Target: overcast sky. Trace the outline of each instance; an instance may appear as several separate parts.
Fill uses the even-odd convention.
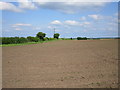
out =
[[[118,3],[116,2],[69,2],[36,2],[29,2],[26,0],[23,2],[20,0],[18,0],[22,2],[0,2],[0,10],[3,12],[0,15],[2,18],[1,22],[0,23],[2,23],[2,36],[5,37],[12,37],[17,36],[21,37],[32,36],[36,36],[36,33],[41,32],[43,32],[47,34],[47,37],[53,37],[53,33],[54,33],[53,29],[55,28],[56,33],[60,33],[61,37],[67,37],[65,38],[72,37],[79,37],[77,36],[86,37],[114,37],[118,36]]]

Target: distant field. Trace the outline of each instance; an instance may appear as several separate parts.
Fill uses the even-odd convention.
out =
[[[3,75],[2,80],[3,78],[2,87],[5,88],[113,88],[118,87],[118,39],[114,40],[110,39],[112,40],[61,40],[53,42],[49,42],[41,44],[35,44],[20,46],[2,47],[3,54],[2,55],[2,73]]]

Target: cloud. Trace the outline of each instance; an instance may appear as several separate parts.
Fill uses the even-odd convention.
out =
[[[59,29],[62,25],[62,27],[69,28],[75,26],[82,27],[86,27],[90,25],[91,23],[87,21],[81,22],[73,20],[66,20],[61,22],[57,20],[55,20],[50,23],[50,24],[54,25],[55,26],[53,26],[49,25],[51,26],[48,26],[49,29],[58,28],[58,26],[56,26],[55,25],[60,25],[59,26]]]
[[[72,20],[67,20],[63,22],[67,25],[80,25],[80,23],[76,21]]]
[[[15,28],[15,30],[16,30],[18,31],[23,29],[19,28]]]
[[[22,12],[22,10],[14,5],[10,3],[6,2],[0,2],[0,10],[7,10],[17,12]]]
[[[36,2],[37,5],[41,8],[53,10],[59,11],[65,13],[72,14],[77,13],[83,11],[89,11],[87,10],[92,11],[99,11],[97,10],[105,6],[107,4],[104,2],[76,2],[78,1],[74,2],[69,2],[65,1],[67,2],[43,2],[45,3],[41,2]]]
[[[33,25],[29,24],[19,23],[15,23],[17,24],[14,24],[11,26],[13,29],[18,31],[23,30],[26,28],[24,27],[29,27]]]
[[[62,24],[59,20],[55,20],[53,21],[49,24],[57,25],[61,25]]]
[[[54,10],[65,13],[70,14],[78,13],[86,11],[90,10],[88,11],[97,11],[106,5],[106,2],[79,2],[79,0],[75,0],[74,2],[67,1],[61,2],[50,2],[50,0],[45,1],[41,0],[34,0],[34,2],[30,2],[33,0],[17,0],[18,4],[18,6],[16,6],[12,3],[7,3],[3,2],[0,4],[3,4],[2,7],[8,10],[14,11],[18,11],[23,10],[24,12],[24,9],[30,9],[32,10],[41,8],[44,9]],[[6,4],[8,5],[4,5],[4,3]],[[2,10],[4,10],[3,8]]]
[[[72,2],[118,2],[120,0],[68,0],[67,2],[71,3]],[[43,2],[41,3],[50,2],[66,2],[66,0],[31,0],[34,2]]]
[[[83,22],[80,22],[72,20],[68,20],[64,21],[65,26],[66,25],[75,26],[84,26],[92,24],[91,23],[87,21]]]
[[[87,16],[95,20],[99,20],[103,18],[102,17],[101,15],[93,14],[94,15],[89,15]]]
[[[24,26],[31,26],[33,25],[29,24],[17,23],[18,24],[13,24],[12,27]]]
[[[34,10],[32,9],[37,9],[37,5],[36,7],[35,4],[27,0],[18,0],[19,4],[19,6],[17,7],[24,9],[29,9]]]

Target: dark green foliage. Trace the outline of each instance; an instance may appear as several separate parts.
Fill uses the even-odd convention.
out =
[[[0,44],[16,44],[30,42],[37,42],[41,41],[39,42],[44,41],[56,40],[56,38],[50,38],[46,37],[45,38],[46,34],[42,32],[38,32],[36,36],[37,37],[33,37],[29,36],[27,38],[23,37],[1,37],[0,39],[1,43]],[[59,34],[55,34],[57,35],[57,40],[59,36]]]
[[[77,37],[77,40],[87,40],[87,38],[85,37]]]
[[[47,37],[45,37],[44,40],[47,41],[50,39]]]
[[[25,38],[23,37],[22,37],[19,38],[19,43],[24,43],[29,41]]]
[[[2,44],[2,37],[0,37],[0,44]]]
[[[53,37],[58,39],[60,35],[59,33],[55,33],[54,35],[55,36]]]
[[[45,41],[44,40],[44,36],[45,38],[46,34],[42,32],[38,32],[36,36],[37,37],[41,40]]]
[[[75,40],[75,38],[60,38],[63,40]]]
[[[3,37],[2,40],[2,44],[11,44],[24,43],[29,41],[25,38],[23,37],[22,37]]]
[[[10,44],[10,38],[2,38],[2,44]]]
[[[40,39],[37,37],[33,37],[29,36],[27,37],[28,41],[33,42],[38,42]]]

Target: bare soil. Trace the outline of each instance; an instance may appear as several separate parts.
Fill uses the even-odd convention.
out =
[[[118,86],[118,40],[82,40],[84,41],[78,40],[62,40],[58,41],[55,41],[46,43],[18,46],[3,47],[2,50],[2,87],[5,88],[117,88]]]

